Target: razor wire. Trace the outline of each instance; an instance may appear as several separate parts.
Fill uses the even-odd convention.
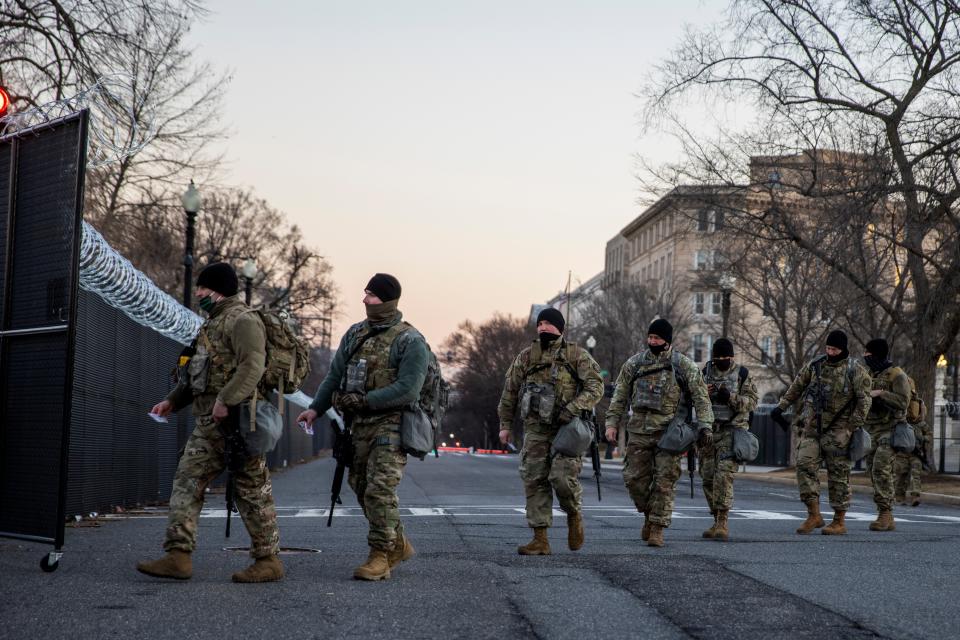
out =
[[[183,306],[132,265],[129,260],[112,248],[98,231],[83,221],[80,257],[80,287],[100,296],[109,304],[123,312],[134,321],[186,345],[196,336],[203,321],[199,316]]]
[[[90,87],[81,91],[74,96],[53,101],[21,111],[11,113],[0,119],[0,137],[17,134],[31,128],[54,122],[84,109],[89,110],[87,167],[96,167],[120,161],[141,151],[156,135],[153,111],[145,100],[145,95],[137,95],[134,78],[127,74],[117,73],[101,77]]]

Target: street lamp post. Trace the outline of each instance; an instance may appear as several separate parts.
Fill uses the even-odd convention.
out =
[[[597,343],[596,339],[591,335],[585,341],[586,347],[591,356],[593,356],[594,348],[596,347]]]
[[[722,337],[728,337],[729,322],[729,318],[731,302],[731,294],[736,285],[736,278],[729,274],[725,274],[720,277],[720,284],[722,295]]]
[[[191,308],[193,258],[194,238],[196,216],[202,205],[202,198],[192,179],[190,184],[181,197],[181,201],[187,220],[185,253],[183,258],[184,274],[183,306]]]
[[[257,269],[255,260],[252,258],[247,258],[243,266],[241,272],[245,280],[245,303],[249,306],[252,300],[252,283],[257,274]]]

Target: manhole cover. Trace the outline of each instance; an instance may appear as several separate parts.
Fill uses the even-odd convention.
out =
[[[279,552],[280,555],[300,554],[307,553],[321,553],[320,549],[307,548],[303,547],[280,547]],[[223,550],[248,554],[250,550],[248,547],[224,547]]]

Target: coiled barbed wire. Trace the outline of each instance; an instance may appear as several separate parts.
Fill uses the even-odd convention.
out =
[[[63,118],[84,109],[89,109],[87,167],[95,167],[120,161],[141,151],[156,135],[153,111],[145,100],[145,96],[137,94],[133,77],[127,74],[118,73],[100,77],[95,84],[74,96],[54,101],[25,110],[11,113],[0,119],[0,137],[13,134]]]
[[[84,220],[82,228],[80,259],[80,287],[100,296],[109,304],[123,312],[134,321],[171,338],[184,345],[189,344],[198,333],[202,320],[199,316],[181,305],[172,297],[157,287],[148,277],[138,270],[124,257],[109,245],[99,232]]]

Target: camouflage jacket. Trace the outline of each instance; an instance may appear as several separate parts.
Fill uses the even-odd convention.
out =
[[[685,408],[681,403],[681,396],[685,394],[673,370],[673,363],[684,380],[698,420],[704,426],[713,424],[714,418],[709,396],[700,371],[694,362],[681,353],[677,352],[671,347],[656,356],[648,349],[629,358],[620,370],[611,402],[606,414],[606,428],[619,429],[619,425],[629,409],[633,411],[626,424],[627,432],[639,434],[656,434],[663,431],[676,414]],[[652,404],[646,399],[659,397],[658,407],[642,406]]]
[[[599,365],[585,349],[566,342],[562,337],[546,351],[542,351],[538,340],[521,351],[506,372],[504,386],[498,408],[501,429],[510,430],[519,401],[525,432],[554,435],[559,427],[558,417],[562,408],[573,414],[592,410],[603,395],[603,386]],[[572,373],[581,379],[579,383]]]
[[[394,318],[382,324],[372,325],[367,321],[352,325],[343,337],[331,363],[330,370],[318,389],[310,408],[321,414],[331,407],[333,393],[344,388],[349,367],[364,359],[366,371],[364,385],[367,408],[355,417],[361,422],[398,423],[402,408],[418,400],[426,374],[427,362],[427,348],[425,340],[417,330],[402,320],[402,315],[398,311]],[[362,339],[364,344],[356,348]]]
[[[749,428],[749,415],[755,409],[758,402],[758,391],[748,370],[741,384],[740,379],[740,367],[735,361],[726,372],[719,370],[710,360],[703,369],[703,379],[710,395],[712,408],[714,416],[714,430],[726,427]],[[721,387],[730,390],[730,397],[727,403],[720,403],[716,396]]]
[[[834,363],[828,362],[824,356],[820,356],[803,367],[796,378],[781,398],[777,406],[784,410],[798,400],[802,400],[801,414],[798,425],[804,435],[817,436],[817,415],[822,393],[822,412],[820,417],[823,433],[830,429],[851,431],[864,425],[871,403],[870,391],[871,377],[866,367],[849,357]],[[818,368],[820,372],[819,386],[817,376]]]
[[[167,397],[176,410],[192,403],[194,416],[210,415],[217,399],[227,406],[236,406],[252,396],[265,370],[266,344],[265,328],[258,314],[249,308],[238,295],[223,299],[214,306],[206,322],[201,326],[196,345],[196,350],[186,367],[186,373]]]
[[[872,376],[872,389],[882,391],[878,396],[872,398],[870,408],[865,421],[865,427],[874,439],[881,436],[887,435],[897,422],[905,420],[906,409],[911,395],[909,380],[904,371],[898,367],[890,366]]]

